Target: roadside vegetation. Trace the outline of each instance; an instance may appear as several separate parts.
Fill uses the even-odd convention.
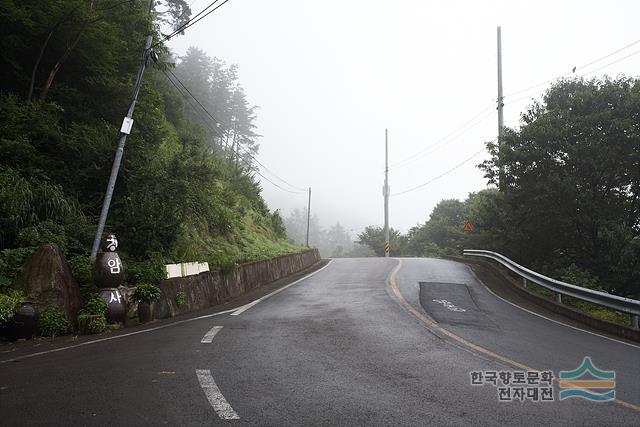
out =
[[[440,201],[425,221],[404,234],[392,230],[391,246],[393,256],[429,256],[460,255],[464,248],[483,249],[499,252],[519,263],[543,274],[578,285],[637,299],[640,295],[640,80],[620,77],[588,80],[579,79],[561,80],[551,87],[541,101],[535,102],[522,114],[520,128],[506,129],[500,156],[496,142],[486,143],[492,158],[479,166],[493,187],[471,194],[464,200],[449,199]],[[357,237],[381,256],[384,240],[382,228],[369,227]],[[465,222],[473,224],[475,232],[463,233]],[[617,315],[602,312],[602,316],[615,320]],[[601,307],[585,307],[590,312],[602,311]],[[505,178],[499,182],[501,168]]]
[[[155,1],[153,14],[148,13],[149,1],[120,2],[67,0],[52,2],[28,1],[1,3],[3,49],[0,53],[0,266],[0,293],[10,292],[27,257],[42,243],[56,243],[68,258],[86,297],[92,296],[89,254],[115,152],[116,144],[142,54],[144,39],[151,30],[155,40],[190,17],[190,11],[185,0]],[[258,151],[259,136],[255,131],[256,107],[249,104],[239,80],[237,68],[192,47],[180,58],[161,44],[154,47],[160,58],[158,64],[150,61],[144,78],[105,230],[118,236],[120,253],[131,284],[156,278],[161,264],[191,261],[208,261],[213,269],[232,271],[236,263],[263,259],[304,249],[287,241],[283,220],[277,211],[270,211],[262,197],[253,157]],[[186,93],[180,82],[199,98],[211,115],[206,114]]]

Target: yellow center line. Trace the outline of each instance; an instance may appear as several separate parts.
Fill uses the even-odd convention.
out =
[[[442,327],[428,318],[417,310],[410,304],[406,300],[400,291],[397,282],[397,274],[403,264],[402,259],[398,259],[398,263],[392,272],[390,278],[390,286],[399,303],[415,317],[433,331],[437,331],[447,336],[468,348],[512,366],[526,371],[541,372],[540,370],[534,369],[524,364],[518,362],[514,360],[498,354],[471,342]],[[618,399],[614,399],[613,402],[630,409],[640,412],[640,406]],[[573,388],[576,388],[588,390],[588,387],[577,385]],[[554,378],[554,381],[559,381]]]

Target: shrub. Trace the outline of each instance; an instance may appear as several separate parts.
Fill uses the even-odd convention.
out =
[[[72,328],[71,324],[62,311],[56,307],[49,307],[42,311],[39,318],[39,331],[41,336],[56,336],[68,334],[71,332]]]
[[[37,249],[34,247],[23,247],[25,248],[10,249],[6,249],[0,252],[0,292],[7,289],[13,285],[21,272],[22,268],[26,261],[33,253]]]
[[[145,302],[149,303],[157,300],[160,298],[161,292],[158,287],[148,283],[139,283],[136,287],[132,296],[133,301],[140,303],[141,302]]]
[[[83,309],[79,310],[79,315],[100,315],[105,316],[108,308],[108,305],[104,298],[99,294],[94,293],[87,301]]]
[[[181,291],[176,294],[175,300],[178,306],[179,307],[183,305],[184,304],[186,300],[186,293]]]
[[[97,334],[103,332],[106,328],[107,324],[105,314],[91,314],[83,313],[78,316],[78,321],[80,332],[83,334]]]
[[[220,253],[209,257],[208,261],[211,269],[220,271],[224,274],[228,274],[234,271],[236,267],[236,263],[234,258]]]
[[[13,291],[7,294],[0,294],[0,326],[7,324],[14,316],[19,308],[23,298],[22,292],[18,291]]]
[[[271,216],[271,225],[273,230],[277,237],[284,239],[288,238],[285,225],[283,220],[279,212],[279,210],[275,210]]]
[[[69,261],[70,268],[74,278],[78,284],[83,301],[88,302],[95,293],[97,289],[93,283],[92,270],[93,264],[95,260],[88,256],[84,255],[73,256]]]
[[[164,268],[164,262],[158,259],[146,260],[148,261],[139,262],[131,260],[127,260],[125,264],[125,272],[127,279],[127,283],[132,286],[142,283],[146,283],[155,284],[160,282],[165,279],[166,275]]]

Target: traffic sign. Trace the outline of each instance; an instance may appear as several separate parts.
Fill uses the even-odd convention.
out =
[[[475,227],[469,222],[465,222],[463,229],[464,232],[470,233],[475,231]]]
[[[385,253],[389,253],[390,251],[390,245],[389,243],[385,243],[384,250],[385,248]]]

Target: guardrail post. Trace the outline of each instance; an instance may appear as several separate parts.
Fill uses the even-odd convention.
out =
[[[640,316],[636,314],[631,314],[630,317],[631,323],[631,327],[635,329],[639,329],[640,328],[639,321]]]
[[[522,283],[524,288],[527,288],[527,279],[523,277],[522,279]]]
[[[562,304],[562,295],[560,293],[556,293],[555,296],[555,302],[559,304]]]

